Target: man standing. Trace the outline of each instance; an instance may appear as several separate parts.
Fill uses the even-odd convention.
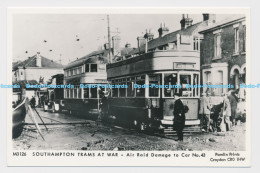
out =
[[[183,105],[182,101],[180,100],[178,95],[175,95],[175,98],[176,100],[174,104],[174,108],[173,115],[174,115],[173,130],[175,130],[177,133],[178,137],[178,141],[183,141],[183,130],[185,126],[185,113],[188,112],[188,107]]]
[[[209,99],[210,98],[205,96],[207,95],[204,93],[203,92],[202,97],[200,102],[200,106],[199,113],[201,116],[201,129],[203,129],[204,123],[203,124],[204,120],[206,120],[206,132],[209,132],[210,124],[210,115],[211,107]]]
[[[237,107],[237,101],[238,99],[235,95],[233,91],[230,91],[228,94],[228,98],[230,103],[231,109],[231,120],[233,127],[236,123],[236,119],[238,118],[237,115],[237,111],[236,113]]]

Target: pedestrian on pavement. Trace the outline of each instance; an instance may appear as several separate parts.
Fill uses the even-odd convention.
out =
[[[176,92],[175,98],[174,109],[173,113],[174,117],[173,124],[173,131],[174,129],[177,133],[178,139],[178,141],[183,141],[183,130],[185,126],[185,113],[188,112],[188,107],[184,105],[180,99],[178,94]]]

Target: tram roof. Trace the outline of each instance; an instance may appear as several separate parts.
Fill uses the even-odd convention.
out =
[[[197,32],[203,28],[207,26],[206,20],[201,22],[197,23],[193,25],[192,25],[185,29],[181,29],[170,33],[158,38],[150,40],[148,43],[148,50],[154,49],[161,46],[165,45],[169,43],[174,42],[177,40],[177,34],[184,35],[194,35],[195,32]],[[135,49],[125,56],[129,56],[140,53],[144,53],[145,51],[145,44],[141,46],[140,49]],[[198,32],[197,35],[200,35]]]
[[[67,69],[75,67],[85,63],[95,63],[99,62],[98,63],[102,62],[103,63],[107,63],[108,61],[108,56],[109,50],[107,49],[103,50],[100,50],[91,52],[91,53],[84,56],[83,57],[76,60],[68,64],[64,69]]]

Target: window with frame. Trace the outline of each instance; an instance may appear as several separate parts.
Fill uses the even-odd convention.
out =
[[[85,64],[85,72],[89,72],[90,71],[89,64]]]
[[[191,75],[189,74],[180,74],[180,83],[181,87],[180,89],[180,93],[182,97],[191,97],[192,95],[192,93],[191,88],[187,88],[187,84],[191,85]]]
[[[220,57],[221,55],[221,37],[220,33],[216,34],[215,33],[214,40],[214,56],[216,57]]]
[[[198,38],[194,38],[193,43],[193,49],[195,50],[199,50],[199,39]]]
[[[82,88],[78,88],[78,98],[80,98],[81,100],[82,96]]]
[[[83,96],[84,94],[84,99],[89,98],[89,88],[84,88],[83,92],[84,92]]]
[[[112,88],[112,97],[118,97],[118,92],[119,94],[118,89],[116,85],[118,85],[118,83],[114,83],[114,81],[112,81],[112,86],[113,84],[114,88]]]
[[[90,88],[90,98],[97,98],[97,91],[98,93],[96,85],[94,88]]]
[[[177,73],[165,73],[164,76],[164,86],[168,86],[164,88],[164,96],[167,97],[174,97],[174,95],[177,91],[177,88],[173,87],[177,84]]]
[[[244,24],[243,29],[244,27],[243,32],[243,52],[246,52],[246,27]]]
[[[69,91],[70,95],[70,98],[73,98],[73,89],[70,89],[70,93]]]
[[[121,87],[122,85],[126,85],[125,81],[124,83],[125,79],[124,78],[122,83],[119,83],[119,85],[121,85],[119,89],[119,97],[126,97],[126,88],[125,87]]]
[[[234,29],[235,31],[235,50],[234,51],[236,54],[239,53],[239,28],[238,27]]]
[[[75,88],[74,91],[74,97],[72,98],[77,98],[78,96],[77,95],[78,91],[77,93],[77,88]]]
[[[137,76],[136,79],[136,84],[140,86],[137,88],[136,89],[136,97],[144,97],[145,95],[145,88],[139,87],[145,84],[145,76],[144,75],[142,76]]]
[[[149,97],[159,97],[159,92],[160,78],[160,74],[151,74],[153,75],[149,75]]]
[[[199,74],[193,74],[193,84],[194,86],[199,85]],[[193,88],[193,96],[196,96],[194,97],[199,96],[199,87],[195,88]]]
[[[134,97],[135,93],[135,90],[134,85],[135,79],[133,78],[129,78],[131,77],[127,78],[127,97]]]
[[[97,72],[97,64],[90,64],[90,72]]]

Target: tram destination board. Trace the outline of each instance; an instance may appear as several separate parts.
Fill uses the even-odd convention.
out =
[[[8,68],[8,83],[21,86],[13,91],[8,89],[7,102],[8,106],[7,127],[7,157],[9,166],[189,166],[250,167],[250,111],[248,107],[250,92],[248,88],[239,88],[240,85],[245,85],[250,74],[247,70],[249,47],[250,11],[246,8],[155,8],[60,8],[8,8],[8,48]],[[50,88],[26,88],[27,84],[38,86],[56,86],[61,85],[74,87]],[[203,86],[234,86],[216,88]]]

